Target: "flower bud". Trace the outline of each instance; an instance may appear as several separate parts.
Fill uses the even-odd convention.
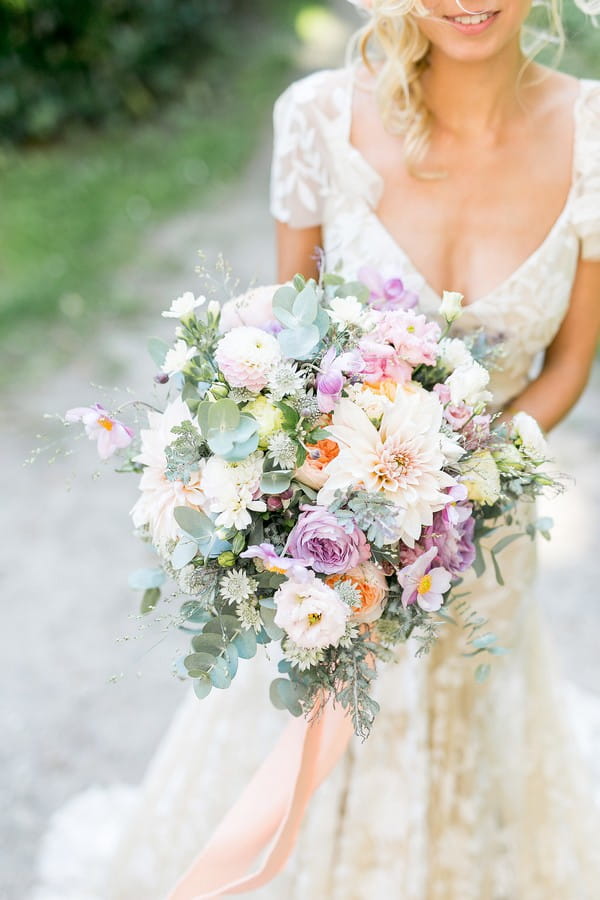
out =
[[[218,556],[217,560],[218,566],[225,568],[229,568],[234,566],[236,562],[236,558],[235,554],[230,551],[225,551]]]

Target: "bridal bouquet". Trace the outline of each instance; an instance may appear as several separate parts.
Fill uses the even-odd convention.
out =
[[[148,426],[139,434],[100,404],[68,411],[66,422],[81,421],[104,459],[118,451],[129,456],[123,468],[140,474],[140,496],[131,513],[138,534],[153,543],[160,566],[133,574],[133,585],[144,591],[143,612],[156,608],[163,584],[169,579],[183,599],[178,625],[191,634],[191,651],[181,662],[200,699],[231,684],[241,659],[253,657],[259,644],[278,643],[280,676],[271,684],[271,701],[295,715],[314,713],[331,695],[349,711],[357,734],[367,735],[378,707],[370,692],[377,659],[392,659],[394,646],[414,635],[425,653],[437,637],[439,624],[455,621],[449,614],[463,573],[473,565],[479,574],[485,566],[479,542],[503,523],[518,499],[534,496],[553,481],[541,468],[549,454],[536,422],[522,412],[498,428],[487,409],[489,376],[482,341],[449,337],[451,325],[461,315],[461,295],[445,292],[440,309],[445,328],[416,311],[417,298],[397,279],[385,280],[366,268],[359,282],[346,282],[339,274],[322,274],[319,283],[297,276],[285,286],[260,287],[222,306],[186,292],[163,315],[178,320],[172,347],[153,339],[150,346],[166,394],[163,407],[148,409]],[[493,633],[483,631],[483,619],[470,619],[469,655],[504,652]],[[516,530],[498,540],[490,554],[500,580],[496,554],[517,536]],[[490,666],[484,662],[476,668],[476,678],[484,679]]]

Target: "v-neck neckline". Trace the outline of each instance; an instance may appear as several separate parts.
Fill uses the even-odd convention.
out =
[[[572,135],[571,178],[568,192],[563,207],[539,245],[507,276],[497,285],[479,297],[465,304],[465,311],[488,301],[521,276],[526,269],[541,254],[565,220],[575,194],[577,178],[578,132],[579,110],[584,94],[584,79],[579,79],[577,93],[573,102],[571,116],[573,128]],[[351,141],[351,137],[355,74],[356,66],[352,65],[348,67],[349,75],[347,89],[344,130],[344,136],[349,152],[363,168],[370,181],[376,185],[378,203],[384,187],[384,177],[371,165],[363,154]],[[369,215],[380,232],[403,258],[406,265],[422,280],[424,287],[441,303],[441,296],[415,264],[413,260],[377,214],[375,205],[369,199]]]

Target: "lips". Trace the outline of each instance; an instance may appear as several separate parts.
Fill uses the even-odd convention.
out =
[[[462,13],[456,16],[444,16],[444,19],[450,24],[463,33],[470,34],[478,34],[487,29],[495,21],[499,14],[499,11],[482,11],[473,13]]]

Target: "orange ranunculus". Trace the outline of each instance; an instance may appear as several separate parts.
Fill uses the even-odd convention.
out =
[[[343,574],[334,574],[325,579],[327,585],[334,588],[339,581],[348,581],[357,589],[360,595],[360,604],[354,607],[352,619],[360,623],[370,623],[381,617],[387,594],[387,582],[383,571],[371,562],[365,562]]]
[[[322,487],[327,478],[326,467],[330,461],[334,459],[339,453],[339,445],[334,441],[330,439],[323,439],[314,444],[307,444],[308,455],[303,465],[296,470],[294,478],[312,488],[318,490]]]

